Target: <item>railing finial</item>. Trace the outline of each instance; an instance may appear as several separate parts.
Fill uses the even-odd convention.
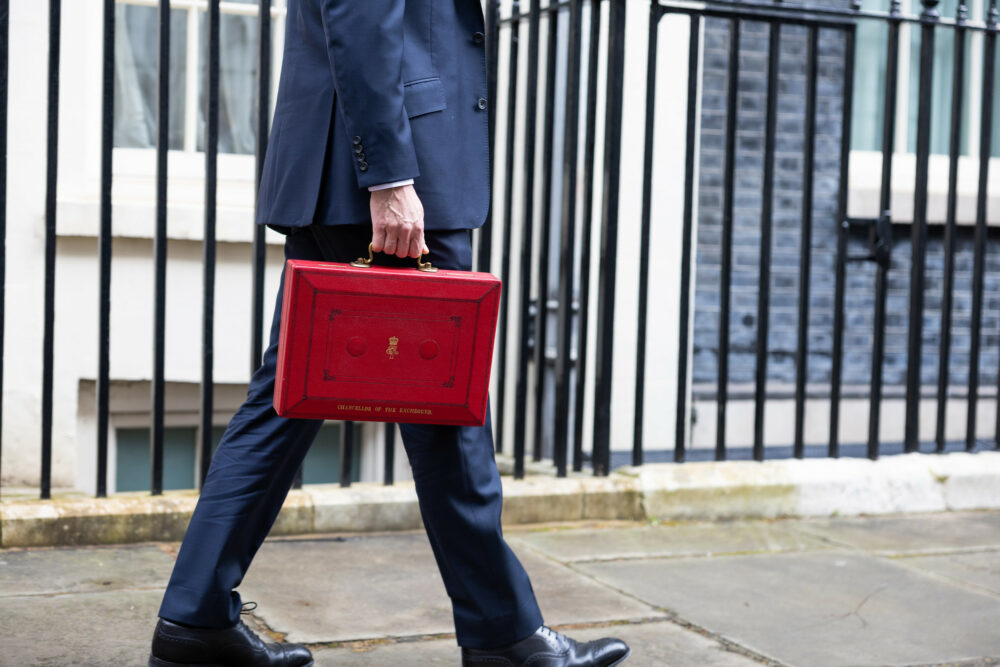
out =
[[[901,13],[901,0],[891,0],[890,5],[890,9],[889,14],[895,16]]]
[[[937,6],[941,0],[920,0],[924,8],[920,18],[923,20],[936,20],[940,18],[940,14],[937,10]]]
[[[1000,21],[1000,11],[998,11],[997,0],[991,0],[988,16],[987,24],[991,29],[995,29]]]
[[[968,18],[968,11],[966,3],[964,1],[960,1],[957,8],[956,15],[956,23],[965,23]]]

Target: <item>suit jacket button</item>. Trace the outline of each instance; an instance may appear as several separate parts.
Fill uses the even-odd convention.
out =
[[[359,161],[359,169],[362,171],[366,171],[368,167],[368,163],[364,160]]]
[[[361,143],[361,137],[359,136],[354,136],[351,142],[355,145],[360,145]]]
[[[363,146],[359,144],[355,144],[354,148],[354,152],[357,154],[361,154],[363,151]]]
[[[366,155],[362,152],[357,153],[357,158],[362,164],[365,160]]]
[[[487,100],[484,98],[479,98],[477,102],[477,108],[480,110],[485,110],[487,107]]]
[[[473,36],[473,40],[475,44],[482,44],[484,40],[484,34],[481,32],[476,32]]]

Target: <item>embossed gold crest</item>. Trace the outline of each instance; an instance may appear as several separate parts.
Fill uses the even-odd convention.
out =
[[[387,349],[386,348],[386,353],[391,360],[395,358],[399,354],[398,349],[398,345],[399,339],[395,336],[391,336],[389,339],[389,345]]]

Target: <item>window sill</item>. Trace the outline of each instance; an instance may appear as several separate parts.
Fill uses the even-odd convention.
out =
[[[874,218],[880,215],[879,209],[882,157],[880,152],[852,150],[850,154],[849,197],[849,218]],[[896,153],[893,158],[892,195],[890,206],[893,222],[908,223],[913,221],[916,157],[913,153]],[[927,214],[928,224],[941,226],[946,222],[948,187],[949,158],[945,155],[930,155],[929,168]],[[956,224],[966,226],[975,225],[979,167],[978,158],[962,156],[959,160],[958,192]],[[1000,158],[991,158],[989,168],[987,211],[987,224],[1000,227]]]

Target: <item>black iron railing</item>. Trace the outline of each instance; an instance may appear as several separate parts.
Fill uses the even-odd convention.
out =
[[[987,250],[991,240],[986,207],[996,97],[997,0],[984,4],[983,21],[970,21],[967,3],[959,2],[953,18],[939,16],[937,0],[921,0],[918,12],[903,15],[899,1],[888,0],[884,9],[862,9],[860,1],[820,5],[774,2],[640,0],[486,1],[489,92],[493,154],[504,154],[503,164],[495,163],[494,203],[485,228],[477,235],[477,263],[480,271],[494,268],[507,285],[517,276],[518,291],[506,294],[500,313],[494,410],[497,451],[512,452],[516,477],[525,474],[526,459],[551,459],[559,476],[589,464],[595,474],[606,475],[615,465],[645,461],[658,58],[663,17],[687,19],[685,115],[672,121],[684,126],[684,152],[670,158],[683,166],[683,205],[675,242],[679,244],[679,310],[670,343],[677,345],[675,417],[669,459],[682,463],[696,454],[690,446],[693,302],[699,214],[700,101],[706,96],[702,59],[708,26],[727,26],[720,216],[718,324],[715,329],[714,448],[706,451],[717,460],[735,456],[727,441],[732,373],[734,235],[737,233],[739,132],[745,119],[741,106],[741,35],[748,24],[766,26],[759,227],[757,227],[752,446],[748,456],[805,456],[814,234],[825,228],[836,235],[828,402],[829,432],[822,454],[840,456],[848,267],[854,261],[875,264],[867,442],[863,453],[872,459],[896,448],[880,439],[888,296],[893,243],[892,186],[900,73],[900,35],[904,25],[920,31],[913,220],[909,221],[909,310],[902,452],[918,451],[928,240],[928,189],[936,38],[945,30],[954,36],[947,212],[943,222],[944,279],[938,339],[934,452],[947,452],[946,409],[954,331],[959,156],[967,101],[965,88],[977,85],[981,99],[964,448],[972,452],[982,445],[976,438]],[[789,30],[805,30],[804,140],[802,146],[793,433],[788,452],[767,441],[766,406],[774,398],[769,374],[778,133],[783,34]],[[150,441],[151,493],[162,493],[164,464],[167,231],[170,94],[170,1],[158,1],[154,269]],[[116,0],[103,0],[103,60],[98,255],[98,348],[96,356],[96,486],[98,497],[108,492],[111,333],[112,158],[114,157]],[[220,0],[206,0],[206,41],[204,252],[199,469],[203,478],[212,455],[217,198],[219,150]],[[883,100],[879,217],[857,219],[848,215],[857,29],[862,20],[886,25],[886,68]],[[40,495],[51,496],[61,0],[50,0]],[[820,219],[813,214],[821,35],[836,35],[841,43],[836,215]],[[620,220],[623,107],[626,99],[644,102],[641,211],[637,220]],[[272,0],[258,0],[256,110],[256,179],[258,184],[267,144],[272,86]],[[637,307],[632,319],[617,319],[619,226],[636,224],[639,233]],[[0,0],[0,254],[6,258],[8,0]],[[251,372],[259,366],[263,348],[265,241],[263,227],[254,229],[252,251]],[[612,423],[612,371],[626,363],[634,381],[632,424]],[[649,11],[646,52],[626,45],[625,11]],[[349,484],[359,427],[348,423],[341,429],[341,484]],[[616,353],[616,327],[636,327],[635,359]],[[385,426],[384,482],[393,483],[395,432],[392,425]],[[981,43],[982,81],[968,81],[967,54]],[[645,89],[624,91],[625,68],[645,67]],[[0,351],[3,344],[4,290],[0,289]],[[867,233],[868,253],[850,254]]]

